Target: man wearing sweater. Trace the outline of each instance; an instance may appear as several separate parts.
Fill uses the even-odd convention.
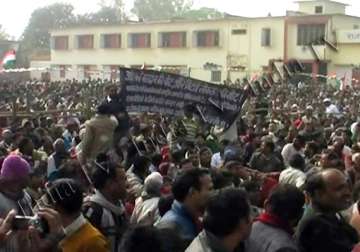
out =
[[[73,179],[61,179],[54,182],[51,187],[47,189],[46,199],[48,204],[54,208],[55,210],[59,212],[62,224],[64,228],[65,238],[60,242],[59,246],[63,252],[90,252],[94,251],[99,252],[107,252],[111,250],[105,237],[85,219],[81,212],[83,197],[83,192],[78,184]]]
[[[299,190],[295,185],[284,184],[276,187],[265,202],[265,212],[256,219],[253,225],[251,234],[246,246],[246,252],[279,252],[283,251],[290,252],[298,252],[299,250],[293,238],[294,229],[301,217],[303,212],[303,206],[305,202],[305,197],[301,190]]]

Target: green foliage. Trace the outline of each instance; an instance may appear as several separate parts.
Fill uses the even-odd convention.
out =
[[[50,48],[50,35],[49,31],[52,29],[60,29],[66,27],[66,26],[75,22],[75,17],[73,13],[73,6],[68,4],[63,4],[57,3],[49,6],[37,9],[32,13],[30,20],[23,34],[22,42],[22,46],[26,49],[46,49]]]
[[[132,11],[138,18],[146,20],[151,20],[170,19],[174,17],[181,17],[182,15],[190,10],[193,4],[191,0],[135,0],[134,7]]]
[[[33,52],[46,50],[50,51],[50,31],[53,29],[62,29],[72,25],[95,24],[106,24],[120,22],[124,17],[123,4],[122,0],[111,0],[111,4],[107,4],[106,1],[101,1],[99,11],[82,15],[73,15],[74,7],[69,4],[58,3],[34,10],[28,24],[23,33],[18,53],[18,59],[20,65],[27,66],[28,64],[28,58]],[[0,28],[0,38],[2,33]]]
[[[0,40],[5,40],[9,39],[9,35],[3,30],[2,25],[0,25]]]
[[[224,13],[212,8],[203,7],[199,9],[192,9],[184,13],[181,17],[181,18],[188,19],[200,20],[213,19],[223,18],[224,17]]]
[[[101,9],[97,12],[93,13],[89,13],[82,15],[78,15],[77,18],[76,23],[79,24],[101,24],[118,23],[125,19],[126,17],[124,9],[124,5],[122,0],[111,0],[110,3],[108,1],[104,0],[100,0],[99,4],[100,8]]]

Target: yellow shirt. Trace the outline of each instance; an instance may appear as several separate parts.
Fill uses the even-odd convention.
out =
[[[61,247],[62,252],[109,252],[110,250],[108,242],[104,236],[95,228],[87,221],[84,225],[74,233],[68,237],[63,240],[60,244],[60,249]]]

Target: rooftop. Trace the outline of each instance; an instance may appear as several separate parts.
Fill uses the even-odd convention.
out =
[[[330,0],[298,0],[300,1],[295,1],[295,3],[305,3],[309,2],[307,3],[318,2],[327,2],[336,4],[341,5],[348,6],[350,5],[341,2]]]

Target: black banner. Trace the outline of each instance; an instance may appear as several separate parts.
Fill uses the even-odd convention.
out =
[[[170,116],[182,116],[184,106],[189,105],[193,105],[196,109],[198,115],[207,123],[227,128],[233,123],[247,97],[246,92],[240,89],[227,87],[210,83],[174,74],[167,73],[149,70],[142,70],[136,69],[120,68],[121,94],[122,99],[125,103],[128,112],[141,112],[158,113]]]

